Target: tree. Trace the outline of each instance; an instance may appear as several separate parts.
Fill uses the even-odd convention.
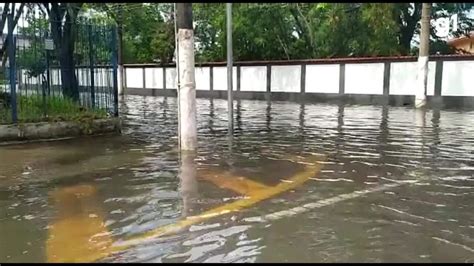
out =
[[[392,3],[368,3],[361,6],[361,17],[362,23],[366,25],[367,30],[365,33],[367,40],[367,51],[368,55],[384,56],[393,55],[400,55],[400,45],[398,42],[398,38],[400,30],[400,26],[396,20],[396,6]]]
[[[275,60],[334,57],[363,56],[406,55],[415,52],[411,48],[414,37],[419,34],[419,22],[421,14],[421,3],[254,3],[234,3],[233,8],[233,19],[234,59],[239,60]],[[171,62],[175,50],[174,21],[172,4],[157,3],[147,4],[101,4],[93,4],[94,9],[101,10],[116,20],[117,24],[123,24],[123,61],[129,63],[144,63],[158,60],[162,63]],[[200,3],[193,5],[196,45],[196,61],[224,61],[226,48],[225,7],[223,3]],[[433,7],[433,19],[459,14],[460,25],[455,35],[465,34],[467,30],[472,29],[472,23],[464,13],[471,8],[473,4],[434,3]],[[443,39],[437,36],[433,27],[431,33],[430,53],[449,53],[453,52]]]
[[[51,25],[51,32],[53,41],[55,46],[55,50],[60,62],[61,82],[63,95],[77,101],[79,100],[79,91],[77,79],[75,72],[74,51],[77,34],[77,18],[83,4],[84,3],[51,3],[42,3],[49,17],[49,21]]]
[[[104,3],[92,3],[91,6],[87,5],[86,4],[86,8],[94,10],[101,11],[105,12],[108,16],[114,20],[117,25],[118,57],[118,63],[121,80],[121,88],[125,87],[126,85],[124,81],[125,71],[123,67],[123,54],[124,40],[123,36],[124,20],[124,8],[126,4],[117,4],[116,9],[112,5],[114,4]]]
[[[315,32],[308,18],[311,16],[310,12],[314,12],[313,8],[316,10],[327,7],[327,4],[319,4],[315,5],[313,4],[295,3],[289,5],[289,11],[292,17],[294,26],[294,30],[298,36],[293,48],[297,50],[297,55],[302,54],[306,54],[307,56],[314,57],[316,56],[315,39]]]
[[[158,59],[160,64],[166,64],[172,62],[174,54],[175,46],[174,19],[175,20],[172,4],[166,4],[162,3],[159,7],[160,12],[164,19],[163,23],[155,28],[154,36],[151,43],[152,49],[152,53],[156,59]]]
[[[196,61],[217,61],[225,59],[225,48],[223,45],[223,39],[225,19],[225,6],[221,3],[201,3],[193,5],[193,18],[196,25],[194,32],[197,47],[196,56]],[[235,18],[237,18],[235,9],[238,4],[234,4],[234,9],[233,13]]]
[[[124,13],[126,10],[127,4],[120,3],[116,4],[104,3],[91,3],[89,7],[89,4],[84,7],[101,12],[105,12],[117,25],[118,51],[119,55],[118,62],[119,65],[122,65],[122,57],[123,35],[124,17]]]
[[[234,58],[237,60],[258,60],[289,59],[293,57],[291,49],[291,43],[295,41],[296,37],[292,35],[293,30],[289,18],[288,9],[282,4],[243,4],[235,3],[233,6],[233,24]],[[226,45],[225,8],[224,4],[195,4],[196,38],[199,45],[197,56],[199,61],[216,60],[221,61],[226,59],[225,49]]]
[[[234,25],[234,57],[238,60],[258,60],[332,57],[336,56],[385,55],[397,50],[397,38],[398,29],[394,19],[394,4],[377,5],[353,4],[292,3],[290,4],[235,4],[233,13]],[[198,57],[200,61],[219,60],[225,60],[225,46],[224,9],[222,4],[196,4],[196,36],[199,43],[198,52]],[[375,21],[382,16],[383,20]]]
[[[15,28],[23,12],[24,7],[26,3],[21,3],[18,9],[16,11],[15,8],[16,3],[11,3],[11,4],[7,2],[7,3],[4,4],[4,10],[3,8],[0,24],[0,38],[2,38],[7,19],[7,16],[9,12],[13,12],[15,15],[13,21],[13,28]],[[6,64],[7,53],[6,53],[9,42],[9,36],[7,35],[0,50],[0,57],[2,60],[2,66],[5,66]]]
[[[103,12],[117,23],[119,35],[122,34],[122,43],[119,48],[122,52],[122,63],[149,63],[157,59],[163,64],[171,62],[173,58],[175,46],[174,35],[174,17],[172,4],[159,3],[139,4],[109,4],[102,3],[92,5],[91,8],[99,12]]]
[[[36,36],[41,36],[47,31],[49,26],[49,22],[47,18],[42,17],[36,18],[32,12],[27,12],[25,18],[27,22],[28,26],[26,27],[20,27],[18,30],[19,34],[25,38],[29,38],[30,45],[21,49],[17,52],[18,57],[17,62],[17,66],[20,69],[26,69],[26,74],[30,77],[34,77],[43,76],[43,80],[45,78],[44,75],[47,67],[46,60],[44,53],[45,51],[45,47],[44,42],[42,38],[33,38]]]

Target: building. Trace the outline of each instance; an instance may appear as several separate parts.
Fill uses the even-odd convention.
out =
[[[469,38],[468,36],[464,36],[457,38],[452,39],[447,41],[448,45],[449,45],[456,49],[458,53],[469,54],[474,54],[474,31],[472,32],[471,32]]]

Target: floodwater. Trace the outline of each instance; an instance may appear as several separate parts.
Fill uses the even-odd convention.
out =
[[[198,126],[199,150],[197,154],[180,155],[177,151],[177,103],[175,98],[127,96],[121,107],[125,127],[121,136],[92,137],[54,142],[0,147],[0,262],[42,262],[77,261],[135,262],[474,262],[474,111],[440,110],[419,111],[406,107],[360,106],[256,101],[235,101],[235,133],[231,139],[227,133],[227,104],[225,100],[198,99]],[[162,235],[160,228],[167,225],[177,229]],[[129,243],[123,249],[109,249],[121,243]]]

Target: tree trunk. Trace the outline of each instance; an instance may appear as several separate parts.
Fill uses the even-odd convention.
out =
[[[6,52],[9,41],[10,36],[8,35],[7,35],[0,50],[0,56],[2,59],[2,66],[5,66],[7,58],[7,54]],[[18,22],[18,21],[22,14],[25,3],[21,3],[21,4],[15,16],[13,23],[13,28],[15,28]],[[12,4],[11,12],[15,13],[15,3]],[[3,30],[4,24],[2,24],[2,33],[0,33],[0,36],[4,35],[3,34]],[[6,5],[5,7],[4,12],[5,13],[5,8],[7,11],[10,10]],[[2,16],[2,23],[4,23],[3,18],[3,13]],[[5,19],[6,19],[6,15],[5,14]]]
[[[61,42],[60,53],[60,58],[61,78],[63,95],[68,97],[76,101],[80,100],[79,99],[79,93],[77,80],[75,70],[74,54],[75,34],[75,30],[74,25],[71,21],[71,17],[68,13],[66,16],[66,21],[63,27],[63,33]]]
[[[417,24],[421,17],[421,3],[414,3],[413,11],[411,14],[409,9],[410,3],[404,3],[402,4],[398,4],[400,11],[398,18],[398,23],[400,27],[400,32],[399,36],[400,42],[400,52],[405,55],[410,54],[411,48],[411,42],[413,38],[417,25]]]
[[[70,98],[75,101],[79,101],[79,89],[75,71],[74,52],[76,33],[76,22],[75,22],[78,12],[78,6],[66,11],[67,6],[60,6],[56,3],[53,3],[50,12],[50,18],[52,37],[55,45],[56,53],[59,59],[61,76],[61,87],[64,96]],[[65,20],[64,25],[62,25],[63,17],[65,14]]]
[[[72,99],[75,101],[79,101],[79,93],[77,80],[75,72],[75,65],[73,55],[73,42],[72,45],[68,42],[63,42],[63,46],[61,47],[60,54],[60,62],[62,91],[64,96]]]
[[[4,8],[3,9],[1,18],[0,23],[0,30],[1,28],[0,36],[4,35],[3,34],[3,32],[6,22],[9,9],[9,4],[8,2],[4,4]]]

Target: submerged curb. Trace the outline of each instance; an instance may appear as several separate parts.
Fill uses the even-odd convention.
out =
[[[121,129],[122,123],[120,118],[108,118],[106,119],[97,119],[84,122],[73,121],[61,122],[49,122],[29,123],[5,125],[0,125],[0,145],[3,145],[18,142],[34,141],[71,138],[87,135],[96,135],[110,133],[120,133]]]

